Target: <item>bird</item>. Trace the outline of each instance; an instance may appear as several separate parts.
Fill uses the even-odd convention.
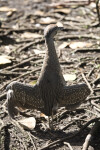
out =
[[[42,67],[39,78],[38,78],[37,82],[34,86],[22,83],[15,81],[11,82],[6,88],[7,92],[8,108],[8,113],[12,119],[14,116],[18,114],[18,109],[16,108],[29,109],[36,109],[40,111],[53,120],[53,116],[57,111],[59,107],[64,107],[68,110],[74,110],[82,104],[86,99],[90,93],[90,89],[88,88],[87,84],[84,83],[72,85],[68,86],[63,76],[62,72],[58,58],[56,51],[54,42],[54,38],[58,31],[63,30],[63,27],[59,26],[56,24],[50,24],[44,29],[44,33],[46,48],[46,50]]]

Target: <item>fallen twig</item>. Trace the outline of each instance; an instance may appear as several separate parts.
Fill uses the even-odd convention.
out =
[[[63,131],[67,129],[72,125],[77,122],[77,121],[82,120],[82,119],[84,115],[82,115],[82,116],[76,119],[74,119],[71,121],[63,128],[60,130],[64,130]]]
[[[34,42],[31,42],[22,47],[23,48],[18,49],[18,52],[20,52],[27,49],[33,45],[36,44],[45,42],[44,41],[44,39],[41,40],[41,39],[38,40]]]
[[[6,108],[7,98],[1,106],[2,109],[3,107],[4,112],[7,113],[8,113],[6,109]]]
[[[2,93],[4,94],[0,95],[0,102],[1,100],[6,98],[6,93]]]
[[[92,52],[96,52],[100,53],[100,49],[99,48],[95,49],[97,48],[85,48],[83,49],[78,49],[73,52],[77,53],[78,52],[83,53]]]
[[[95,137],[96,131],[97,133],[100,128],[100,121],[96,122],[95,124],[88,135],[87,136],[83,145],[83,149],[81,150],[87,150],[89,146],[90,141],[93,137],[94,135]]]
[[[99,24],[100,26],[100,20],[99,7],[99,0],[96,0],[96,7],[97,13]]]
[[[91,112],[92,116],[95,115],[96,117],[100,117],[97,115],[98,114],[93,111],[86,109],[85,109],[88,113],[89,111],[89,115]]]
[[[94,84],[98,84],[96,83],[100,82],[100,77],[99,77],[92,82]]]
[[[91,100],[100,99],[100,95],[96,96],[93,96],[88,98],[87,100]]]
[[[94,88],[93,90],[96,92],[100,91],[100,88]]]
[[[19,142],[21,142],[23,145],[25,150],[27,150],[27,147],[23,139],[21,138],[19,138],[21,137],[16,134],[15,133],[14,131],[13,134],[16,135],[14,136],[18,138]]]
[[[95,67],[93,67],[87,75],[87,77],[91,76],[94,71]]]
[[[86,38],[91,39],[95,39],[100,40],[100,37],[98,36],[86,34],[82,35],[67,35],[61,36],[60,35],[59,40],[63,40],[74,39]]]
[[[20,73],[9,71],[2,71],[1,70],[0,75],[5,76],[16,76],[20,75]]]
[[[72,5],[79,7],[77,6],[81,6],[88,5],[90,2],[90,0],[89,1],[89,2],[82,0],[84,1],[80,0],[82,1],[76,1],[78,0],[74,1],[76,0],[71,1],[73,0],[69,1],[71,0],[67,1],[67,4],[63,2],[54,3],[50,4],[45,4],[46,7],[52,8],[56,8],[57,6],[60,7],[65,7],[63,8],[74,6]],[[95,2],[92,0],[91,0],[91,2]]]
[[[99,118],[100,115],[100,109],[94,106],[94,109],[99,112],[99,114],[97,115]]]
[[[7,26],[1,28],[4,29],[9,29],[9,30],[7,34],[12,34],[14,32],[18,33],[27,32],[25,31],[30,32],[34,32],[38,31],[38,28],[33,27],[35,28],[22,28],[14,29],[10,27],[5,27]],[[39,28],[39,30],[44,30],[41,28]]]
[[[91,104],[99,109],[100,109],[100,106],[93,101],[91,101]]]
[[[27,133],[30,139],[32,144],[33,144],[33,149],[36,150],[37,150],[36,145],[34,143],[30,133],[28,131]]]
[[[94,92],[91,86],[87,80],[83,72],[82,73],[82,69],[80,69],[81,73],[82,76],[84,80],[89,88],[91,92],[92,95]]]
[[[4,70],[10,70],[20,66],[19,67],[31,61],[34,61],[40,58],[39,57],[35,57],[35,55],[33,55],[32,57],[26,59],[12,66],[8,67],[5,69]],[[3,70],[3,69],[2,70]]]
[[[1,130],[4,126],[4,122],[0,119],[0,133],[1,131]]]
[[[73,150],[72,145],[71,147],[70,143],[66,142],[64,142],[65,146],[66,144],[70,150]]]
[[[34,73],[42,69],[40,68],[36,68],[38,69],[35,69],[31,71],[25,73],[21,75],[20,76],[13,79],[5,83],[0,89],[1,90],[3,90],[7,85],[13,81],[19,81],[20,79],[21,78],[26,76],[32,73]]]
[[[64,141],[68,139],[72,138],[76,136],[80,133],[89,125],[94,122],[97,122],[100,118],[100,117],[98,118],[94,118],[88,121],[78,132],[73,135],[65,137],[61,139],[59,139],[55,141],[40,149],[41,150],[45,150],[52,146],[56,145],[56,144]]]

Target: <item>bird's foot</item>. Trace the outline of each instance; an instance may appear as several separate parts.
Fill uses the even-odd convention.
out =
[[[49,126],[50,130],[55,130],[53,123],[53,120],[50,120],[50,116],[49,118]]]

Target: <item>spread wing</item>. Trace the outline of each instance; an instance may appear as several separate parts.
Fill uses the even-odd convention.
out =
[[[44,103],[40,97],[40,94],[39,89],[37,85],[32,86],[23,84],[19,82],[13,82],[7,86],[7,91],[8,107],[8,111],[10,115],[11,116],[15,116],[11,114],[16,114],[16,108],[14,107],[18,106],[17,107],[25,109],[25,108],[28,109],[39,109],[39,110],[43,109],[44,105]]]
[[[71,110],[77,107],[83,102],[84,102],[87,97],[90,93],[90,91],[86,84],[78,84],[80,85],[65,86],[64,87],[62,90],[62,95],[60,92],[60,99],[59,104],[60,106],[64,106],[68,109],[72,109]]]

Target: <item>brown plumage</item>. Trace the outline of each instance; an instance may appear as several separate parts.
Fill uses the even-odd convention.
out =
[[[47,48],[40,76],[35,86],[26,85],[18,82],[14,82],[10,83],[7,87],[8,110],[8,111],[11,117],[14,117],[18,112],[16,108],[16,106],[19,107],[33,109],[37,109],[44,113],[48,116],[51,116],[53,112],[54,114],[59,106],[65,106],[68,110],[72,110],[79,106],[82,102],[84,102],[87,97],[90,93],[90,91],[87,85],[85,84],[81,84],[77,85],[67,86],[62,74],[60,66],[56,52],[54,44],[54,39],[52,38],[56,35],[57,31],[62,29],[63,28],[52,24],[53,25],[48,25],[44,31],[45,40]]]

